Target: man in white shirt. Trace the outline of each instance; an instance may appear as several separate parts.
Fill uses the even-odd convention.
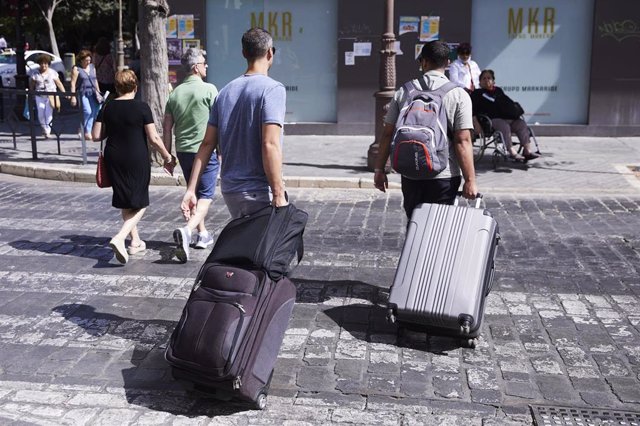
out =
[[[468,43],[461,43],[457,49],[458,58],[449,66],[449,77],[450,81],[470,92],[480,87],[479,83],[480,69],[476,62],[471,59],[471,45]]]

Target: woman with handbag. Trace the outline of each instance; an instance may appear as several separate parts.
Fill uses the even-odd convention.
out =
[[[92,59],[90,50],[81,50],[77,57],[78,65],[74,66],[71,73],[71,92],[75,93],[79,93],[83,114],[83,129],[86,140],[91,140],[91,130],[103,99],[96,76],[95,66],[91,63]],[[76,98],[71,98],[72,107],[76,105]]]
[[[106,104],[101,110],[92,129],[93,140],[98,141],[107,138],[104,156],[108,176],[113,188],[112,206],[121,210],[124,223],[119,231],[109,242],[117,260],[123,264],[127,263],[129,256],[142,252],[146,249],[146,243],[140,239],[137,226],[149,204],[150,162],[147,141],[163,156],[165,169],[171,174],[176,163],[175,158],[167,150],[155,127],[151,110],[147,104],[134,98],[137,88],[137,80],[132,70],[124,70],[116,73],[115,82],[117,97]],[[129,235],[131,239],[128,248],[125,247],[125,240]]]
[[[56,92],[56,86],[61,92],[65,92],[65,88],[60,80],[57,72],[50,67],[51,61],[51,56],[47,54],[42,54],[37,57],[36,63],[39,64],[39,69],[32,72],[30,78],[30,91],[52,92]],[[38,119],[42,129],[44,137],[48,139],[51,137],[51,125],[53,117],[53,108],[60,109],[60,99],[55,95],[37,95],[35,98]]]
[[[485,69],[480,73],[480,88],[473,91],[471,95],[474,116],[480,114],[488,116],[491,119],[493,128],[502,133],[510,158],[517,161],[527,161],[535,159],[540,156],[530,150],[530,135],[528,127],[524,120],[520,118],[524,112],[520,105],[507,96],[501,88],[495,85],[495,74],[493,70]],[[520,143],[523,148],[523,155],[518,154],[511,141],[512,132],[516,134]]]

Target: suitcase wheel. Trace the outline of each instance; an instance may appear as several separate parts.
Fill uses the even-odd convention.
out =
[[[258,410],[262,410],[266,408],[267,402],[267,395],[263,392],[261,391],[256,399],[254,403],[254,408]]]
[[[474,349],[475,348],[477,343],[477,339],[476,338],[473,338],[469,339],[462,339],[461,342],[461,346],[468,348]]]
[[[387,321],[392,324],[396,323],[396,317],[392,308],[389,308],[387,312]]]
[[[258,395],[254,403],[254,408],[258,410],[262,410],[266,407],[267,401],[267,393],[270,387],[272,379],[274,374],[274,370],[272,370],[269,377],[267,382]]]

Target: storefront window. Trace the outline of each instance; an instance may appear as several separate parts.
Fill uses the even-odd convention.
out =
[[[553,124],[583,124],[587,121],[594,0],[582,0],[544,1],[538,0],[484,0],[472,2],[472,34],[473,56],[481,69],[489,68],[495,71],[497,84],[511,97],[523,105],[528,123]]]
[[[208,80],[221,88],[246,70],[246,60],[242,57],[241,42],[242,33],[254,26],[265,28],[273,35],[276,49],[274,64],[269,73],[271,77],[283,83],[287,90],[286,122],[336,122],[337,60],[337,0],[318,0],[308,1],[282,0],[209,0],[207,4],[207,54],[209,66]]]

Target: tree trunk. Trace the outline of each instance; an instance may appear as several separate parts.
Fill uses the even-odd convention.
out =
[[[168,79],[168,61],[166,41],[166,21],[169,11],[167,0],[139,0],[139,15],[140,57],[141,78],[140,87],[142,99],[150,106],[156,127],[162,136],[162,122],[169,84]],[[157,153],[151,158],[161,164],[160,157]]]
[[[51,45],[52,53],[60,58],[60,55],[56,37],[53,24],[53,17],[54,9],[49,9],[45,18],[45,20],[47,23],[49,31],[49,36]]]
[[[53,22],[53,17],[56,7],[64,0],[33,0],[39,9],[48,26],[49,36],[51,47],[52,53],[57,56],[60,56],[54,29]],[[22,2],[18,2],[19,5]]]

